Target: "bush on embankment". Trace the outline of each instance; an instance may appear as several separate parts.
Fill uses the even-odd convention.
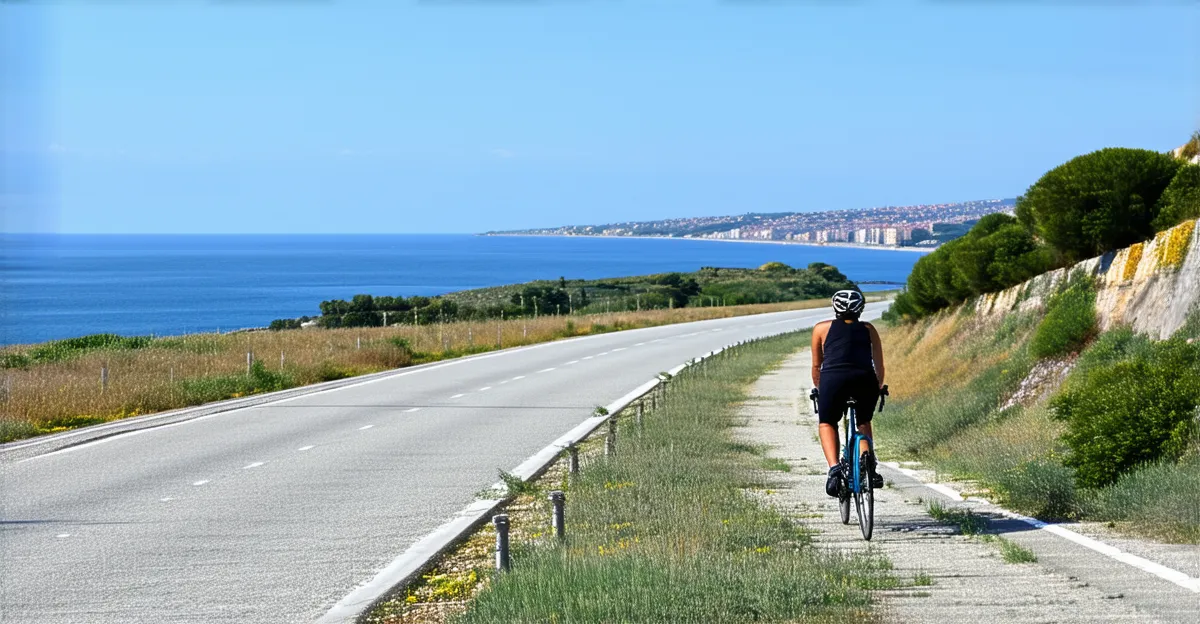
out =
[[[1173,461],[1183,456],[1196,436],[1195,413],[1200,401],[1200,346],[1177,336],[1159,343],[1118,334],[1100,348],[1116,351],[1110,343],[1125,342],[1124,353],[1106,356],[1108,361],[1091,366],[1080,372],[1068,387],[1051,402],[1057,417],[1068,423],[1063,439],[1071,451],[1064,463],[1075,470],[1077,483],[1085,487],[1099,487],[1114,484],[1121,475],[1137,467],[1163,459]]]
[[[1031,342],[1030,351],[1037,358],[1058,356],[1077,351],[1085,345],[1097,332],[1097,318],[1095,310],[1096,291],[1093,277],[1081,275],[1073,275],[1060,291],[1051,296],[1047,303],[1045,316],[1038,325]]]

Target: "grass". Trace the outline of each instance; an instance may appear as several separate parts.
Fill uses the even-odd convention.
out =
[[[1018,563],[1036,563],[1038,560],[1036,555],[1030,550],[1001,537],[997,537],[1000,548],[1002,559],[1007,563],[1017,564]]]
[[[745,400],[748,383],[808,341],[807,333],[748,344],[731,357],[714,361],[704,377],[688,371],[674,379],[666,402],[647,416],[640,431],[627,419],[620,420],[618,455],[593,457],[567,491],[567,540],[535,542],[513,559],[513,572],[498,577],[473,599],[457,622],[858,622],[870,619],[869,589],[896,586],[886,561],[873,557],[826,554],[816,551],[806,530],[739,489],[761,466],[760,448],[735,444],[730,428],[739,402]]]
[[[771,457],[763,457],[760,461],[760,467],[765,470],[784,472],[791,472],[791,466],[786,461],[779,458]]]
[[[826,299],[802,302],[568,316],[546,316],[536,319],[375,328],[294,330],[204,334],[159,338],[101,335],[37,345],[0,348],[0,443],[80,426],[252,394],[344,378],[478,353],[576,336],[702,320],[826,306]],[[247,370],[247,352],[262,366],[261,371]],[[108,387],[101,386],[101,368],[108,369]]]
[[[967,536],[973,536],[981,534],[987,529],[988,524],[986,519],[967,510],[944,506],[940,501],[931,501],[927,509],[928,514],[939,522],[950,525],[956,528],[960,534]]]
[[[1179,462],[1164,461],[1151,464],[1125,475],[1114,485],[1091,494],[1084,502],[1090,516],[1098,520],[1119,523],[1125,530],[1167,542],[1177,543],[1200,544],[1200,507],[1196,501],[1200,500],[1200,454],[1193,453]]]

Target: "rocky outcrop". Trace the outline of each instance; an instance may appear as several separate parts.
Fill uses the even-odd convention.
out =
[[[1200,252],[1196,252],[1200,230],[1196,221],[1188,221],[1159,234],[1150,240],[1038,276],[1024,283],[997,293],[981,296],[974,304],[976,314],[983,319],[997,320],[1009,313],[1040,308],[1061,282],[1076,270],[1095,277],[1097,281],[1096,311],[1101,330],[1106,330],[1121,324],[1130,325],[1136,331],[1161,339],[1167,338],[1183,325],[1189,313],[1200,305]]]

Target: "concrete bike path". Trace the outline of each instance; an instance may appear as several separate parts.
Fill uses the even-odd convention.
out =
[[[953,622],[1200,622],[1200,595],[1045,531],[995,516],[989,530],[1034,551],[1040,563],[1008,564],[1002,560],[997,543],[957,534],[957,530],[931,519],[925,508],[931,500],[939,500],[949,508],[958,504],[912,477],[884,465],[880,470],[890,485],[876,492],[875,531],[871,543],[863,541],[852,509],[852,524],[842,525],[836,500],[823,494],[826,467],[816,435],[816,419],[806,395],[810,386],[810,354],[806,350],[788,358],[782,367],[760,378],[752,389],[736,434],[745,441],[768,446],[767,455],[785,460],[792,471],[766,473],[772,489],[767,500],[817,532],[817,545],[830,550],[880,552],[894,564],[893,572],[905,587],[878,593],[879,606],[886,622],[934,623]],[[913,586],[916,577],[933,584]],[[991,516],[986,507],[974,511]]]

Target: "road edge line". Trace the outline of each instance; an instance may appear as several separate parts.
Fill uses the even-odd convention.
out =
[[[1185,573],[1128,552],[1096,539],[1081,534],[1061,525],[1046,522],[1008,510],[986,500],[974,497],[965,498],[946,484],[925,482],[915,471],[901,467],[897,462],[881,462],[879,463],[915,480],[922,485],[952,500],[963,502],[969,501],[986,504],[990,509],[1005,517],[1023,522],[1037,529],[1042,530],[1077,544],[1122,563],[1134,567],[1193,592],[1200,593],[1200,578],[1191,577]]]

